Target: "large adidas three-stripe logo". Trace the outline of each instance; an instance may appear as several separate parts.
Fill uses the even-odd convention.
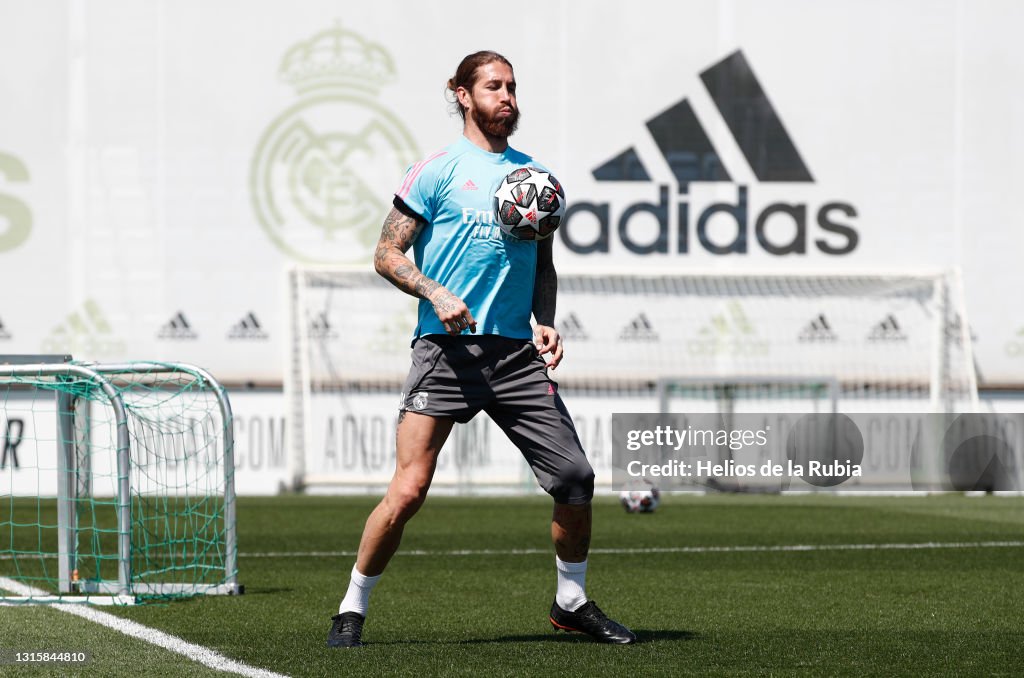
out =
[[[609,253],[616,237],[623,248],[635,254],[687,254],[698,247],[714,255],[747,254],[756,248],[773,256],[804,255],[815,251],[831,256],[848,254],[858,247],[859,237],[853,223],[859,212],[852,204],[831,199],[814,206],[809,201],[820,199],[821,190],[814,186],[815,179],[744,54],[738,50],[698,74],[700,80],[737,150],[727,155],[734,164],[746,161],[749,171],[737,166],[730,172],[705,126],[688,96],[681,99],[643,123],[662,159],[644,158],[634,143],[591,170],[597,182],[632,182],[637,184],[635,195],[651,195],[642,184],[658,183],[656,201],[643,200],[623,205],[617,197],[591,201],[574,196],[559,233],[563,243],[576,254]],[[775,182],[793,184],[793,191],[786,201],[766,202],[755,185]],[[721,200],[721,191],[691,193],[692,183],[732,182],[736,187],[736,200]],[[641,214],[640,220],[656,219],[658,226],[656,237],[638,237],[630,223]],[[677,184],[677,192],[655,178],[666,166]],[[700,107],[704,116],[714,115],[713,110]],[[754,187],[737,182],[752,179]]]
[[[701,73],[701,79],[757,180],[761,182],[813,182],[812,176],[781,120],[742,52],[737,51]],[[646,126],[679,184],[680,192],[686,192],[690,182],[730,182],[732,178],[686,97],[646,122]],[[593,175],[598,181],[652,181],[651,177],[635,148],[631,146],[594,170]]]

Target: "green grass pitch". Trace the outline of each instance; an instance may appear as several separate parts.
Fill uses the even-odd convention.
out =
[[[812,545],[1018,542],[1024,538],[1024,498],[983,497],[667,496],[655,515],[626,515],[612,497],[596,499],[594,540],[588,575],[588,592],[607,613],[634,629],[642,642],[634,646],[600,646],[577,636],[553,633],[546,617],[556,582],[549,536],[550,502],[544,498],[431,498],[407,529],[402,548],[374,593],[361,650],[330,650],[324,643],[354,557],[309,554],[354,550],[372,498],[295,497],[239,499],[240,579],[248,590],[242,597],[216,597],[107,610],[214,649],[246,664],[296,676],[484,675],[488,676],[767,675],[1019,675],[1024,664],[1024,547],[1017,545],[907,549],[779,550],[770,547]],[[212,671],[171,653],[46,607],[0,607],[0,648],[89,650],[94,660],[78,671],[0,666],[3,675],[214,675]],[[705,547],[757,547],[769,550],[701,550]]]

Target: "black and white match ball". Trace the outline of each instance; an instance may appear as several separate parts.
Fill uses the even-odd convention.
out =
[[[563,188],[556,178],[548,172],[534,167],[522,167],[511,172],[502,180],[494,195],[494,207],[497,220],[503,231],[520,240],[540,240],[548,237],[558,228],[565,214],[565,196]]]

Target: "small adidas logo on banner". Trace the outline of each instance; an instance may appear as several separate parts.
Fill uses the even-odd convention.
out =
[[[694,338],[686,342],[686,349],[690,355],[707,357],[716,356],[726,356],[747,357],[759,355],[768,355],[771,349],[771,342],[758,336],[758,332],[753,322],[746,313],[741,303],[737,301],[730,301],[720,311],[709,318],[707,323],[697,329]]]
[[[158,339],[183,340],[194,340],[199,337],[193,330],[183,313],[180,311],[158,330]]]
[[[963,320],[958,312],[947,323],[945,329],[947,339],[959,346],[963,346]],[[971,342],[976,342],[978,338],[972,327],[968,326],[967,331]]]
[[[265,340],[270,337],[262,328],[257,318],[253,312],[250,312],[232,327],[228,335],[228,339],[253,340]]]
[[[873,328],[868,337],[868,341],[906,341],[907,337],[902,331],[897,320],[893,314],[889,314]]]
[[[310,318],[309,323],[309,337],[315,339],[336,339],[339,335],[335,332],[328,319],[326,312],[318,312],[315,317]]]
[[[657,341],[659,337],[645,313],[641,312],[627,326],[622,329],[619,336],[620,340],[629,341]]]
[[[803,329],[798,338],[799,342],[833,342],[837,341],[837,336],[830,326],[823,312],[816,317]]]
[[[590,338],[578,317],[575,313],[570,313],[562,322],[558,324],[561,336],[566,339],[584,341]]]
[[[468,180],[462,185],[461,190],[468,191],[474,191],[479,189],[472,180]]]
[[[119,358],[125,354],[126,344],[114,332],[99,304],[94,299],[86,299],[79,309],[71,312],[62,323],[56,326],[40,345],[42,352],[50,354],[69,354],[92,360],[99,358],[114,357]]]

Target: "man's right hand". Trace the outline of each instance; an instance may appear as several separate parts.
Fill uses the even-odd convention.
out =
[[[430,297],[435,313],[444,326],[447,333],[452,336],[457,336],[467,328],[475,334],[477,324],[465,302],[442,286],[441,285]]]

